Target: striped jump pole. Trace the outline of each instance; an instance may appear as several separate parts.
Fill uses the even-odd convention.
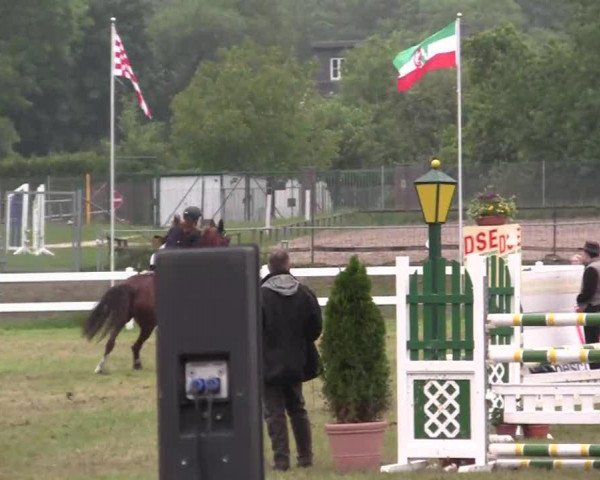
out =
[[[600,313],[577,313],[551,313],[529,314],[489,314],[487,317],[487,323],[489,327],[544,326],[600,326]]]
[[[529,444],[517,443],[513,444],[507,443],[493,443],[488,446],[490,454],[500,457],[514,456],[521,457],[600,457],[600,444]]]
[[[596,350],[600,350],[600,343],[592,343],[588,344],[584,344],[578,345],[575,347],[582,349]],[[573,348],[573,345],[565,345],[561,346],[556,346],[553,348],[566,349]]]
[[[572,349],[562,348],[550,348],[542,350],[518,349],[489,349],[488,358],[494,362],[499,363],[517,362],[524,363],[548,363],[552,364],[563,363],[600,363],[600,350],[589,349],[585,348]]]
[[[556,469],[582,469],[588,471],[600,469],[600,460],[582,459],[548,459],[544,458],[540,459],[510,459],[500,458],[494,462],[494,467],[498,469],[516,469],[541,468],[549,470]]]
[[[489,437],[489,443],[492,444],[514,443],[514,439],[511,435],[489,434],[488,439]]]

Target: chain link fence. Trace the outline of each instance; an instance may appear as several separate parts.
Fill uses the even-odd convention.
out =
[[[228,222],[244,222],[264,225],[268,213],[274,219],[309,218],[310,202],[308,196],[314,187],[315,214],[330,214],[349,211],[398,211],[419,210],[413,182],[430,168],[424,164],[405,164],[371,169],[270,173],[166,174],[159,177],[135,174],[118,174],[115,187],[121,199],[118,204],[117,217],[123,224],[164,226],[188,205],[199,205],[204,211],[206,218],[223,219]],[[465,208],[471,198],[488,187],[506,196],[515,195],[518,208],[569,207],[583,205],[596,205],[600,203],[600,190],[597,186],[597,179],[600,175],[600,162],[594,160],[575,164],[539,162],[489,165],[463,165],[463,201]],[[34,178],[0,179],[0,193],[11,190],[26,182],[34,185],[45,184],[48,191],[81,191],[95,221],[109,222],[109,199],[108,176],[94,176],[86,186],[86,176],[72,177],[40,176]],[[446,162],[442,168],[447,173],[457,179],[457,165]],[[4,195],[2,195],[1,212],[4,207]],[[455,196],[454,209],[459,204]]]
[[[426,162],[358,170],[202,174],[176,173],[161,176],[126,174],[117,174],[116,187],[120,200],[116,212],[118,232],[127,240],[135,229],[165,230],[175,214],[181,214],[187,205],[201,206],[206,219],[223,220],[235,243],[258,243],[265,249],[282,243],[290,248],[301,262],[330,264],[347,258],[353,251],[380,264],[405,251],[416,261],[426,255],[427,230],[422,221],[413,182],[430,169]],[[463,166],[463,204],[465,211],[471,198],[488,187],[506,196],[515,195],[519,212],[516,221],[523,225],[525,261],[567,258],[570,251],[589,239],[600,239],[597,217],[600,209],[600,193],[596,180],[600,173],[600,162],[590,161],[574,165],[542,162],[532,163]],[[78,192],[82,201],[81,212],[64,211],[66,203],[57,201],[47,203],[46,214],[48,225],[54,225],[55,220],[81,214],[83,226],[83,246],[98,245],[97,249],[107,249],[105,230],[109,221],[109,198],[108,175],[66,177],[42,176],[0,180],[0,221],[5,222],[6,193],[27,182],[33,190],[43,183],[47,191]],[[445,227],[445,247],[449,258],[457,254],[458,236],[456,222],[458,201],[455,196],[451,221]],[[105,267],[105,253],[93,255],[92,269]],[[71,230],[67,219],[68,234],[63,240],[59,232],[48,237],[55,242],[71,241]],[[445,161],[442,170],[457,179],[457,166]],[[149,243],[142,234],[139,241],[132,237],[130,243]],[[379,254],[388,247],[387,257]],[[82,264],[86,268],[85,250]],[[2,235],[7,231],[3,223]]]

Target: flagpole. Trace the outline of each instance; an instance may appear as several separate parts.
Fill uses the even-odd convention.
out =
[[[463,265],[463,203],[462,180],[462,121],[461,88],[461,51],[460,49],[461,39],[460,20],[463,14],[459,12],[456,19],[456,54],[457,76],[457,128],[458,150],[458,214],[459,229],[458,233],[459,255],[459,265]]]
[[[111,44],[110,75],[110,194],[109,202],[110,208],[110,272],[114,272],[115,267],[114,250],[115,222],[114,199],[114,167],[115,139],[115,86],[114,73],[115,51],[115,27],[116,17],[111,17]],[[111,286],[114,285],[114,281],[111,277]]]

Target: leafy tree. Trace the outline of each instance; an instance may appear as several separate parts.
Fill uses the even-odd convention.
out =
[[[221,0],[217,2],[210,0],[172,0],[168,3],[164,3],[151,20],[148,30],[158,65],[157,69],[159,73],[157,79],[161,93],[158,97],[156,107],[158,118],[168,118],[168,108],[175,95],[187,87],[201,62],[207,60],[213,60],[219,48],[228,47],[241,41],[247,23],[237,9],[237,0]]]
[[[5,157],[15,152],[13,150],[14,145],[18,142],[19,138],[18,134],[14,126],[9,118],[5,117],[0,117],[0,160]]]
[[[155,172],[172,168],[174,160],[168,140],[167,130],[164,122],[155,121],[142,123],[140,120],[143,114],[140,109],[135,99],[125,103],[118,122],[120,137],[116,150],[119,172]]]
[[[76,100],[72,107],[77,121],[71,125],[75,139],[68,149],[82,149],[96,147],[100,141],[108,136],[110,109],[110,17],[116,17],[117,31],[124,43],[126,50],[147,102],[152,110],[154,118],[160,118],[162,112],[158,109],[157,100],[160,85],[156,79],[153,56],[146,29],[146,25],[152,12],[152,5],[144,0],[89,0],[88,17],[83,30],[81,41],[73,51],[74,60],[73,69],[74,89],[71,94]],[[117,117],[122,110],[122,101],[126,102],[136,96],[129,80],[118,77],[115,79],[116,97],[115,109]]]
[[[70,110],[73,81],[71,49],[78,41],[85,18],[86,6],[84,0],[26,0],[18,2],[0,2],[0,59],[3,66],[0,70],[0,86],[8,86],[8,92],[0,94],[4,97],[15,95],[13,99],[0,99],[0,103],[19,134],[20,141],[16,148],[24,154],[36,153],[43,154],[49,151],[65,148],[69,143],[72,116]]]
[[[289,2],[285,0],[239,0],[237,8],[245,19],[246,27],[244,31],[244,35],[249,37],[259,44],[277,46],[286,51],[290,51],[294,44],[296,36],[293,30],[289,29],[294,23],[293,19],[288,15],[286,18],[286,2],[289,9]],[[307,5],[300,5],[305,8]]]
[[[385,346],[385,323],[380,310],[374,303],[370,293],[371,281],[367,275],[365,266],[359,261],[357,256],[353,256],[345,270],[339,273],[335,280],[325,311],[324,329],[321,344],[321,357],[323,365],[323,390],[329,406],[336,420],[341,423],[369,422],[379,420],[389,403],[390,395],[390,368],[387,360]]]
[[[535,58],[522,37],[511,25],[477,35],[464,44],[464,57],[468,67],[468,76],[469,88],[465,96],[466,113],[468,122],[465,128],[465,153],[471,160],[485,163],[518,161],[521,157],[520,151],[531,130],[532,115],[535,110],[537,97],[533,89],[531,73]]]
[[[569,1],[541,0],[515,0],[520,7],[526,19],[525,28],[530,29],[535,28],[540,29],[563,30],[568,22],[570,17]]]
[[[332,99],[320,103],[319,110],[328,129],[337,133],[337,154],[330,166],[335,169],[357,169],[369,166],[380,166],[382,162],[381,153],[382,147],[376,140],[372,121],[372,111],[368,105],[359,106],[346,104],[336,99]]]
[[[421,0],[418,15],[421,19],[418,24],[422,27],[421,31],[433,33],[454,20],[459,12],[463,15],[462,20],[463,30],[466,35],[472,35],[495,27],[499,24],[510,23],[520,28],[524,22],[523,12],[515,0]]]
[[[311,36],[316,39],[359,40],[378,33],[412,28],[410,24],[419,8],[419,0],[372,0],[367,2],[359,0],[313,0],[308,2],[306,6],[312,14],[312,21]]]
[[[585,160],[597,157],[600,150],[600,100],[597,94],[596,84],[600,74],[600,65],[596,62],[600,61],[600,3],[588,0],[569,0],[567,3],[572,7],[572,21],[569,26],[569,31],[573,40],[572,49],[570,53],[569,72],[571,73],[568,84],[563,84],[562,88],[567,88],[568,98],[570,104],[562,111],[566,118],[563,122],[568,128],[567,134],[570,141],[569,156]]]
[[[173,104],[173,129],[172,142],[184,166],[200,168],[204,170],[274,170],[314,166],[325,167],[335,155],[335,139],[333,133],[324,128],[323,119],[315,113],[315,105],[318,100],[313,81],[313,69],[288,57],[278,48],[262,48],[247,39],[238,47],[222,52],[218,61],[204,62],[188,88],[176,97]]]
[[[343,103],[360,109],[369,114],[368,127],[368,136],[362,135],[366,144],[371,147],[361,149],[364,153],[362,165],[391,165],[397,163],[410,163],[416,160],[427,159],[438,153],[442,145],[442,134],[449,125],[454,125],[456,115],[455,72],[445,71],[432,72],[426,76],[408,92],[398,92],[396,86],[397,73],[392,64],[392,60],[397,52],[410,46],[410,42],[398,34],[388,39],[373,37],[347,54],[341,96]]]

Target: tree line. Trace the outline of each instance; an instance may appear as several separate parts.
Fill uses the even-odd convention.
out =
[[[5,175],[107,171],[109,110],[110,17],[117,17],[117,27],[154,118],[147,121],[137,106],[129,81],[117,79],[117,159],[120,171],[152,171],[186,169],[205,171],[274,171],[295,170],[309,166],[320,168],[359,168],[422,161],[436,154],[450,162],[457,161],[456,71],[431,72],[409,92],[397,93],[392,57],[453,21],[458,11],[463,13],[462,68],[464,162],[495,165],[502,162],[549,161],[577,163],[594,161],[600,140],[597,78],[600,67],[600,3],[591,0],[305,0],[21,0],[0,0],[0,173]],[[340,92],[331,98],[317,93],[311,43],[320,40],[355,40],[357,45],[346,53]]]

